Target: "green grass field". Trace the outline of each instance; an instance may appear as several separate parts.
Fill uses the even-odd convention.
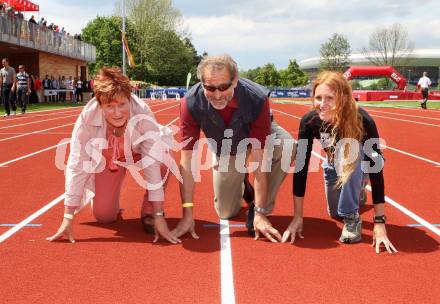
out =
[[[379,107],[400,108],[420,108],[420,102],[416,101],[370,101],[368,102],[358,102],[358,104],[364,107]],[[290,104],[311,104],[311,100],[293,100],[273,99],[273,102],[277,103]],[[427,105],[428,109],[440,109],[440,101],[428,101]]]
[[[366,107],[378,107],[401,108],[420,108],[420,103],[417,101],[371,101],[369,102],[359,102],[359,105]],[[48,103],[30,104],[27,109],[27,113],[36,111],[40,111],[58,109],[83,106],[85,104],[73,104],[69,102],[64,103]],[[311,104],[311,100],[294,100],[272,99],[274,103],[291,104]],[[440,109],[440,101],[428,101],[428,109]],[[0,114],[2,117],[5,113],[2,106],[0,109]],[[17,113],[20,113],[21,111],[20,107],[17,106]]]
[[[73,107],[77,107],[85,105],[83,104],[73,104],[69,102],[65,102],[67,103],[47,103],[29,104],[26,110],[27,113],[31,112],[49,110],[59,109]],[[0,114],[2,117],[5,113],[3,106],[0,110]],[[17,105],[17,114],[21,112],[21,108]]]

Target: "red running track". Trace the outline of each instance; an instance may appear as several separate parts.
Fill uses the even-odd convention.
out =
[[[0,257],[3,262],[0,277],[0,299],[5,303],[44,303],[48,302],[91,303],[117,302],[130,303],[218,303],[229,294],[235,294],[235,303],[290,303],[298,301],[305,303],[375,302],[384,303],[437,303],[440,299],[435,286],[439,286],[438,235],[424,227],[408,227],[414,220],[388,204],[386,209],[389,220],[387,227],[390,238],[400,252],[394,256],[383,253],[376,255],[371,247],[372,213],[370,202],[362,211],[364,241],[356,245],[343,245],[336,242],[342,225],[326,216],[321,172],[310,173],[306,198],[304,232],[305,238],[293,244],[272,244],[264,240],[255,242],[247,236],[244,228],[230,226],[230,235],[233,276],[232,290],[220,284],[222,276],[231,279],[221,264],[219,229],[213,225],[219,223],[212,206],[212,178],[210,172],[204,172],[196,193],[196,227],[201,240],[193,240],[187,235],[182,245],[152,244],[152,237],[144,234],[139,224],[139,205],[143,191],[131,178],[127,178],[121,197],[123,211],[122,218],[112,225],[96,225],[88,207],[75,220],[75,245],[66,242],[50,243],[43,239],[56,231],[61,220],[62,202],[33,221],[40,227],[25,227],[0,244]],[[54,166],[55,149],[13,163],[0,169],[1,191],[0,223],[18,223],[63,193],[64,175]],[[440,168],[392,150],[385,150],[387,160],[385,174],[387,195],[431,223],[439,223],[437,182]],[[439,136],[436,128],[383,118],[375,117],[381,136],[386,139],[388,145],[439,162],[437,140]],[[73,128],[67,126],[41,134],[25,136],[1,142],[2,138],[10,137],[2,127],[19,123],[16,119],[9,121],[0,120],[0,163],[57,144]],[[292,178],[291,173],[283,184],[271,222],[281,231],[287,227],[292,211]],[[166,211],[172,227],[176,224],[180,215],[180,201],[177,180],[172,178],[168,186]],[[439,124],[432,118],[438,113],[392,109],[379,109],[383,111],[423,116],[419,118],[371,112],[378,115]],[[7,129],[17,133],[28,132],[75,122],[72,117]],[[276,120],[296,137],[299,119],[275,111]],[[307,107],[273,104],[274,109],[299,117],[307,111]],[[157,119],[165,124],[178,117],[178,107],[157,113]],[[178,103],[171,101],[166,103],[155,101],[152,110],[158,111]],[[243,225],[245,216],[244,212],[230,223]],[[46,119],[70,115],[55,110]],[[44,119],[37,115],[19,121],[25,123]],[[415,145],[411,139],[418,138],[425,145]],[[0,235],[10,228],[0,226]]]

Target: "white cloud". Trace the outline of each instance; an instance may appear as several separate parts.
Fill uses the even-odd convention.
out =
[[[353,52],[358,52],[362,46],[367,45],[370,34],[378,27],[387,27],[396,22],[400,23],[408,29],[410,37],[416,48],[440,48],[440,22],[438,18],[440,11],[440,3],[436,0],[424,0],[422,5],[419,0],[285,0],[225,0],[220,2],[205,0],[173,0],[174,5],[181,11],[184,18],[184,25],[188,30],[199,53],[206,51],[213,54],[226,52],[231,54],[244,69],[263,65],[268,62],[274,62],[278,68],[287,66],[289,59],[294,58],[298,60],[318,56],[320,45],[336,32],[348,37]],[[109,15],[115,12],[115,1],[95,0],[58,1],[38,0],[41,9],[39,17],[45,16],[50,22],[63,26],[71,33],[78,33],[97,15]]]
[[[352,47],[352,52],[358,52],[362,46],[367,45],[370,34],[379,27],[387,27],[394,23],[400,23],[408,29],[410,37],[416,48],[440,47],[440,37],[438,15],[440,13],[438,1],[426,0],[421,8],[419,0],[372,0],[368,1],[360,0],[349,1],[343,0],[294,0],[277,1],[273,0],[243,0],[232,2],[227,1],[223,6],[222,15],[215,15],[215,10],[199,11],[197,16],[190,14],[186,17],[184,6],[179,7],[184,15],[185,24],[192,35],[194,43],[199,52],[206,51],[212,53],[228,52],[240,62],[244,62],[243,68],[247,69],[273,61],[278,67],[285,67],[291,57],[298,60],[318,56],[320,45],[328,39],[335,32],[342,34],[347,37]],[[196,1],[191,1],[194,6]]]

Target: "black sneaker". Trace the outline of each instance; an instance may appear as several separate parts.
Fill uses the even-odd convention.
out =
[[[248,234],[251,236],[255,236],[255,232],[253,223],[254,221],[255,212],[254,210],[255,204],[253,203],[251,203],[247,212],[246,226]]]
[[[254,189],[252,185],[249,181],[249,177],[247,173],[245,176],[244,183],[244,187],[243,198],[248,205],[254,203],[255,196],[254,191]]]

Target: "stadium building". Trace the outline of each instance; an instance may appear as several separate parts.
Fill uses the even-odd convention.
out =
[[[10,65],[18,71],[18,65],[24,64],[29,75],[39,75],[42,80],[46,75],[53,76],[57,79],[62,76],[82,79],[84,81],[89,79],[87,67],[87,63],[92,63],[96,61],[96,48],[92,45],[79,40],[69,35],[46,28],[38,24],[30,22],[13,14],[0,14],[0,58],[9,57]],[[38,11],[38,6],[27,0],[7,1],[17,11]]]
[[[424,71],[428,72],[428,75],[432,81],[434,87],[438,86],[440,79],[440,49],[415,49],[409,56],[404,66],[393,67],[407,79],[409,84],[415,85],[418,81]],[[308,73],[310,78],[313,78],[317,73],[319,69],[319,65],[320,57],[314,57],[312,58],[306,59],[299,62],[299,65],[302,70]],[[351,66],[361,66],[372,65],[368,60],[364,54],[352,54],[350,57]]]

